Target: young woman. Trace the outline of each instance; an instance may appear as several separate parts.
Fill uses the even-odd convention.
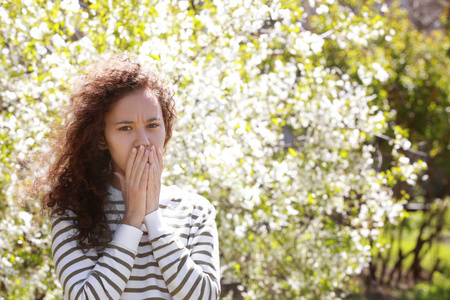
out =
[[[169,90],[158,77],[144,70],[139,63],[119,56],[114,56],[91,66],[72,93],[69,105],[52,150],[57,156],[48,173],[49,187],[43,198],[44,208],[51,210],[52,234],[52,249],[55,267],[64,293],[64,299],[217,299],[220,294],[220,268],[218,236],[215,220],[215,209],[207,199],[174,186],[166,186],[161,183],[164,150],[171,137],[173,125],[176,119],[174,101]]]

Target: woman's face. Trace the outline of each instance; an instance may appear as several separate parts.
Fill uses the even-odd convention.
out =
[[[112,156],[113,164],[113,171],[125,174],[127,161],[131,153],[133,148],[138,148],[141,144],[148,150],[153,144],[156,150],[159,149],[163,150],[165,138],[165,129],[162,111],[159,102],[149,89],[141,91],[137,91],[127,95],[113,104],[105,116],[105,136],[106,146]]]

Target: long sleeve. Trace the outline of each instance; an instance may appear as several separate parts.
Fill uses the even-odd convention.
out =
[[[170,294],[175,300],[182,299],[218,299],[221,291],[220,282],[220,269],[219,246],[218,234],[215,219],[216,214],[215,209],[209,202],[204,203],[204,209],[197,214],[192,213],[193,222],[188,239],[192,239],[188,250],[177,237],[172,228],[166,225],[160,209],[149,214],[145,217],[144,222],[148,231],[148,238],[152,245],[154,257],[158,264],[168,288]]]
[[[143,234],[142,231],[134,227],[126,225],[120,225],[114,234],[112,240],[105,249],[99,259],[95,250],[91,249],[86,253],[77,248],[77,241],[75,237],[76,231],[73,225],[74,216],[57,216],[52,218],[52,252],[57,274],[63,289],[64,295],[64,299],[119,299],[124,290],[130,276],[138,249],[139,242]]]

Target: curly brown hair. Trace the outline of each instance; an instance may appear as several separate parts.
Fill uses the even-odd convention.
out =
[[[54,153],[56,157],[45,177],[48,188],[42,199],[42,210],[50,210],[51,214],[66,215],[70,211],[76,215],[74,225],[77,230],[77,236],[79,247],[84,250],[93,247],[104,247],[112,238],[107,222],[104,206],[108,192],[108,184],[112,177],[110,165],[111,156],[108,150],[99,150],[99,144],[104,135],[105,122],[104,117],[111,105],[131,92],[150,89],[159,102],[163,115],[166,134],[164,144],[164,148],[172,137],[172,125],[176,122],[175,104],[171,91],[159,77],[143,68],[140,63],[124,56],[114,55],[107,59],[100,60],[84,72],[84,76],[80,79],[71,94],[69,104],[62,113],[64,122],[60,123],[55,130],[54,138],[50,151]]]

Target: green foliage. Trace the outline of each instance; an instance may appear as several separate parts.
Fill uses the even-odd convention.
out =
[[[444,299],[448,299],[450,296],[450,278],[448,275],[448,273],[444,274],[438,272],[434,274],[432,283],[427,282],[423,282],[416,285],[413,289],[405,291],[398,292],[398,299],[403,300],[421,300]]]
[[[400,246],[404,254],[407,253],[413,249],[414,249],[419,231],[418,225],[419,225],[422,218],[423,212],[419,211],[418,212],[410,213],[406,218],[406,222],[402,240],[400,244],[396,239],[391,245],[390,243],[390,239],[395,227],[388,230],[384,228],[383,232],[380,236],[379,241],[380,245],[383,245],[383,251],[387,251],[386,245],[390,244],[391,251],[392,255],[388,263],[388,267],[393,267],[398,257],[397,254]],[[423,259],[422,265],[426,271],[431,272],[435,262],[438,257],[441,261],[441,270],[449,274],[450,270],[450,245],[444,241],[442,242],[438,242],[433,244]],[[410,267],[413,257],[410,256],[403,261],[404,269],[406,270]],[[377,254],[379,250],[377,246],[377,248],[372,249],[373,255]],[[424,232],[425,237],[429,236],[430,232]]]

